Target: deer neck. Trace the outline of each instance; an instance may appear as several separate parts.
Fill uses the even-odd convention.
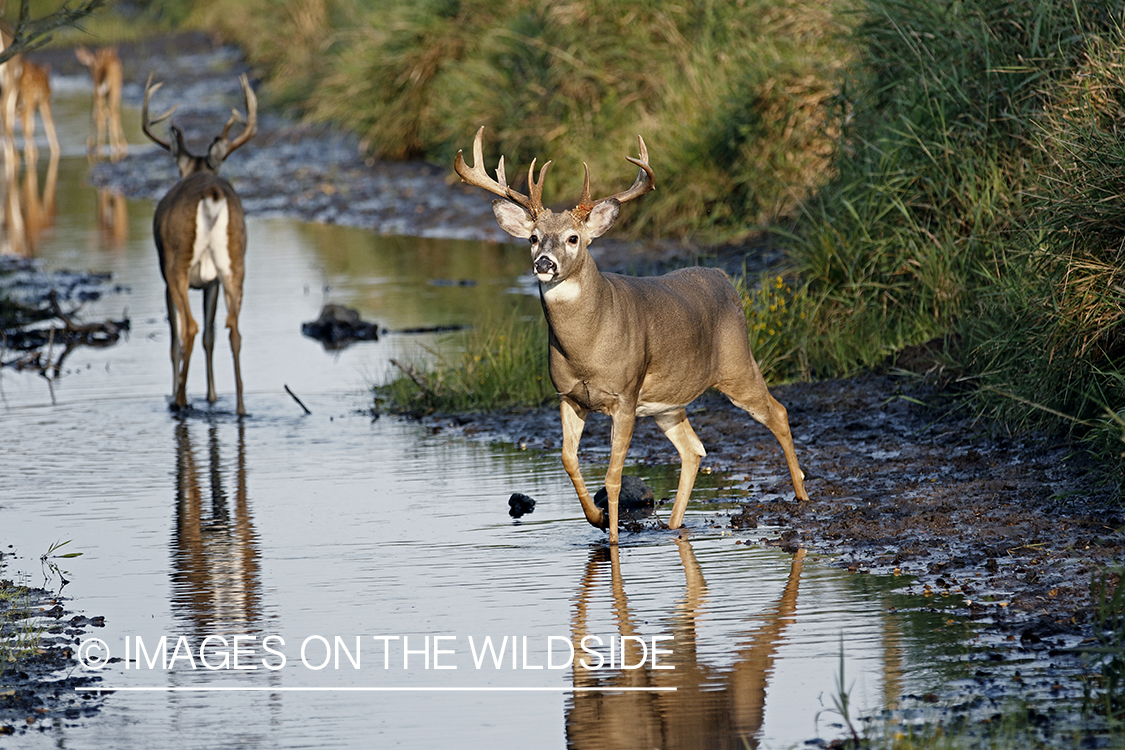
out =
[[[539,281],[541,298],[545,307],[572,315],[579,309],[596,309],[598,300],[609,291],[607,282],[599,271],[593,257],[584,249],[579,258],[574,261],[572,270],[560,279],[548,282]]]
[[[586,252],[578,267],[561,280],[553,282],[540,282],[540,294],[545,317],[551,335],[563,355],[568,359],[590,351],[592,344],[606,339],[605,328],[612,323],[613,295],[610,284],[598,270],[593,258]]]

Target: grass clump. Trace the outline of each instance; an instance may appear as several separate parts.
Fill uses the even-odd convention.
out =
[[[987,401],[991,413],[1000,419],[1032,427],[1062,426],[1083,436],[1105,458],[1116,487],[1125,486],[1125,463],[1122,459],[1125,420],[1125,261],[1121,257],[1125,239],[1125,151],[1121,139],[1125,118],[1125,31],[1115,24],[1084,41],[1082,54],[1071,76],[1054,87],[1036,126],[1033,143],[1044,166],[1035,183],[1028,188],[1027,204],[1033,217],[1009,259],[1010,268],[980,300],[981,316],[965,323],[973,346],[971,364],[986,392],[1005,396]]]
[[[836,164],[838,175],[807,207],[806,219],[790,249],[811,294],[822,302],[812,328],[808,355],[812,374],[839,374],[874,365],[903,346],[920,343],[950,331],[995,274],[1008,271],[1005,248],[1025,217],[1024,190],[1035,176],[1039,158],[1029,141],[1050,84],[1070,73],[1087,26],[1105,27],[1111,3],[1082,3],[1082,10],[1059,0],[924,2],[917,0],[864,0],[856,38],[863,47],[862,66],[853,72],[847,103],[839,112],[845,132]]]
[[[407,362],[392,360],[398,371],[385,385],[376,387],[376,399],[385,409],[416,415],[477,412],[503,408],[536,407],[555,400],[556,393],[549,377],[546,323],[539,316],[528,321],[516,313],[472,328],[460,341],[447,340],[442,351],[430,351],[430,357],[419,357]]]
[[[751,349],[767,381],[773,383],[785,382],[797,379],[808,369],[806,359],[808,322],[815,311],[806,289],[800,286],[795,290],[792,285],[797,282],[776,274],[762,274],[755,285],[744,275],[733,278],[733,282],[742,300],[747,320]]]

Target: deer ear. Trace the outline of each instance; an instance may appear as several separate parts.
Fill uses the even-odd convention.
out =
[[[512,236],[524,239],[530,237],[534,228],[534,222],[526,210],[514,203],[504,199],[498,199],[493,202],[493,210],[499,226]]]
[[[209,147],[207,159],[208,165],[217,173],[219,169],[229,152],[229,142],[224,138],[216,138]]]
[[[613,226],[618,217],[621,203],[616,199],[610,198],[595,205],[585,222],[592,239],[601,236]]]

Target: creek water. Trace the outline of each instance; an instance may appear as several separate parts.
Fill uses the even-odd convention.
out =
[[[526,287],[524,247],[379,236],[365,231],[251,216],[241,331],[247,419],[235,418],[229,345],[220,327],[215,348],[219,403],[204,401],[204,357],[197,342],[187,390],[195,408],[182,417],[168,411],[171,378],[164,294],[151,237],[152,203],[120,202],[116,232],[98,225],[99,194],[84,182],[85,94],[66,88],[55,108],[63,122],[57,220],[35,251],[47,268],[111,272],[110,291],[81,310],[82,320],[131,318],[129,337],[111,348],[75,350],[53,383],[29,372],[1,374],[0,531],[9,576],[59,585],[38,559],[57,540],[82,556],[54,561],[67,571],[67,609],[106,621],[82,635],[104,643],[87,654],[119,658],[100,669],[101,686],[113,689],[94,718],[47,719],[0,746],[131,747],[426,747],[452,740],[460,747],[785,747],[845,733],[832,709],[841,672],[856,713],[873,713],[936,682],[965,633],[929,602],[893,593],[898,582],[843,572],[751,543],[772,530],[731,534],[724,515],[740,499],[723,477],[702,475],[685,533],[624,533],[619,550],[609,550],[603,533],[587,525],[558,457],[465,441],[402,419],[370,416],[371,385],[387,376],[390,357],[412,357],[443,343],[435,336],[392,335],[332,352],[299,332],[327,300],[348,305],[388,328],[474,323],[491,314],[540,314]],[[533,513],[515,521],[508,514],[507,497],[518,490],[539,500]],[[660,497],[674,494],[674,469],[640,470]],[[595,487],[605,466],[583,467]],[[285,391],[287,385],[311,410],[307,416]]]

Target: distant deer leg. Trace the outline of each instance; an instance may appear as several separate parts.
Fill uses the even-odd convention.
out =
[[[109,131],[108,137],[110,152],[110,160],[117,163],[127,155],[127,147],[121,122],[120,109],[120,101],[121,93],[119,88],[112,88],[108,96],[110,100],[108,106]]]
[[[606,525],[605,514],[596,507],[586,487],[580,472],[577,454],[579,444],[584,427],[587,412],[564,397],[561,402],[561,417],[563,437],[562,456],[563,464],[576,490],[586,518],[593,526],[604,529]]]
[[[611,443],[610,461],[605,480],[607,496],[607,505],[609,512],[609,541],[611,545],[617,544],[618,538],[619,500],[622,474],[626,456],[634,430],[636,405],[632,403],[618,408],[612,416]]]
[[[240,368],[240,359],[241,337],[238,325],[238,320],[240,309],[242,282],[241,274],[224,280],[225,303],[228,312],[226,326],[230,331],[230,340],[236,385],[237,407],[237,414],[241,416],[246,414],[243,399],[243,387]]]
[[[660,428],[676,448],[681,458],[681,469],[676,498],[668,525],[671,530],[681,526],[702,458],[707,454],[704,447],[687,420],[685,409],[679,411],[655,415],[655,420]]]
[[[728,396],[734,404],[748,412],[754,419],[768,428],[773,434],[781,446],[787,462],[796,496],[800,500],[805,501],[809,499],[804,484],[804,474],[799,467],[786,410],[769,392],[755,365],[754,372],[756,377],[751,377],[749,384],[744,383],[734,389],[720,386],[720,390]]]
[[[204,302],[203,306],[204,318],[202,339],[205,353],[207,382],[207,401],[214,404],[217,400],[215,384],[213,362],[213,350],[215,338],[215,320],[218,300],[219,282],[215,280],[203,288]]]

